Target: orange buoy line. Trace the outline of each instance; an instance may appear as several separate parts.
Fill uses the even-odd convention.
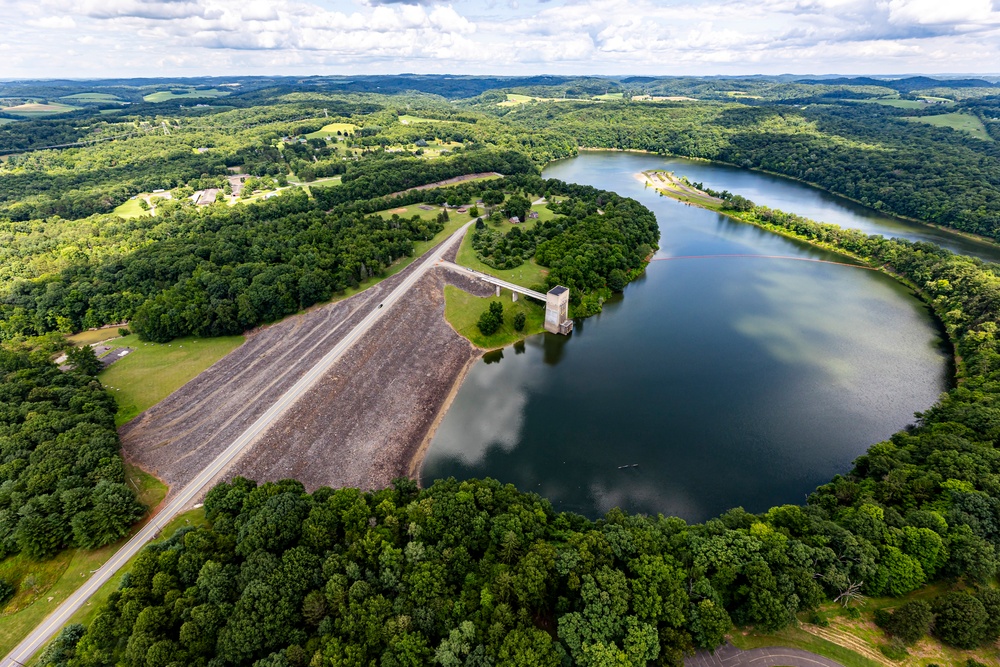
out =
[[[655,257],[650,261],[664,261],[688,259],[740,258],[778,259],[787,260],[829,264],[834,265],[871,270],[878,270],[877,268],[865,265],[802,257],[772,255],[752,254],[707,254],[705,255],[694,255],[663,257]]]

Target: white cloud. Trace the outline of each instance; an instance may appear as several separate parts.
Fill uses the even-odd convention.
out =
[[[41,18],[27,21],[29,25],[40,28],[57,30],[58,29],[73,29],[77,25],[73,18],[68,16],[48,16]]]
[[[0,3],[0,24],[22,24],[23,29],[4,37],[24,57],[6,64],[7,76],[80,76],[205,74],[398,72],[403,71],[493,73],[642,73],[665,74],[822,72],[871,73],[999,70],[1000,54],[1000,13],[989,0],[706,0],[695,4],[681,0],[553,0],[520,4],[506,0],[185,0],[79,0],[73,6],[59,0],[5,0]],[[72,42],[80,52],[67,71],[68,42],[52,41],[51,36],[69,28],[75,32]]]

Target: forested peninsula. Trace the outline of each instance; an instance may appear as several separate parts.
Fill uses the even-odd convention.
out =
[[[479,262],[498,271],[533,262],[546,271],[539,287],[570,286],[577,314],[598,312],[604,300],[639,275],[658,242],[656,220],[641,204],[610,192],[539,178],[538,166],[587,146],[645,150],[717,160],[794,176],[893,213],[1000,239],[1000,154],[994,142],[908,119],[937,115],[938,109],[907,111],[875,101],[900,92],[865,83],[761,85],[753,99],[737,101],[723,89],[747,82],[619,82],[621,97],[597,100],[588,80],[549,85],[463,91],[450,99],[413,92],[396,96],[261,83],[201,108],[135,102],[134,107],[84,110],[72,119],[7,123],[0,133],[0,279],[0,556],[45,559],[65,548],[105,546],[124,535],[144,511],[123,479],[113,395],[96,380],[93,359],[72,349],[61,371],[54,361],[72,332],[125,322],[146,342],[239,333],[337,297],[384,275],[440,234],[457,210],[546,201],[546,220],[483,220],[469,237]],[[1000,452],[1000,268],[926,244],[874,237],[747,204],[733,216],[839,250],[905,278],[933,306],[956,347],[957,384],[911,426],[877,445],[800,505],[783,505],[755,515],[738,508],[701,524],[613,511],[598,519],[555,511],[546,499],[491,480],[439,480],[422,489],[406,478],[383,490],[314,489],[294,480],[260,483],[237,477],[212,489],[204,500],[204,525],[190,526],[145,549],[87,625],[69,625],[43,656],[42,664],[57,666],[554,665],[682,665],[685,655],[719,646],[735,625],[776,632],[833,599],[851,609],[870,596],[910,596],[905,605],[879,616],[888,656],[930,633],[949,646],[972,650],[1000,640]],[[994,136],[1000,93],[951,100]],[[701,101],[637,101],[678,90]],[[441,207],[447,215],[399,214],[420,205]],[[0,582],[0,604],[25,584]],[[449,178],[486,174],[474,181],[449,185]]]

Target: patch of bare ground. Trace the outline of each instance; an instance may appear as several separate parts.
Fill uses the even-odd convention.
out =
[[[468,363],[482,353],[451,329],[444,317],[443,282],[447,281],[478,294],[490,292],[489,287],[436,268],[416,283],[404,299],[391,308],[369,333],[356,343],[302,399],[289,408],[251,448],[223,474],[227,479],[238,473],[261,482],[291,477],[299,479],[311,489],[321,485],[375,487],[409,473],[411,463]],[[249,333],[246,343],[157,405],[124,427],[121,432],[125,458],[162,479],[175,492],[199,473],[365,317],[418,263],[346,300],[324,306]]]

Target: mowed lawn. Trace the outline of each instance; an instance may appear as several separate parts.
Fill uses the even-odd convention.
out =
[[[493,268],[479,260],[471,244],[471,237],[474,229],[470,228],[463,240],[456,258],[458,264],[502,279],[520,285],[528,287],[543,285],[549,270],[538,265],[532,257],[517,268],[503,270]],[[510,226],[508,222],[504,226]]]
[[[63,601],[71,595],[91,574],[105,563],[127,539],[127,536],[118,542],[96,550],[68,549],[45,561],[33,561],[19,554],[0,560],[0,578],[17,585],[17,594],[3,609],[0,619],[0,654],[6,654]],[[126,464],[126,481],[137,493],[138,498],[147,508],[152,509],[159,505],[167,493],[166,485],[136,467]],[[96,598],[81,610],[93,614],[97,607]],[[143,524],[144,520],[132,529],[132,534]],[[103,599],[112,591],[108,589]]]
[[[494,349],[508,345],[526,336],[544,332],[544,306],[520,295],[517,302],[512,302],[512,293],[508,290],[503,290],[500,297],[481,298],[468,293],[452,285],[445,285],[445,316],[450,325],[460,334],[478,346],[487,349]],[[504,309],[504,322],[498,331],[486,337],[478,328],[477,323],[481,315],[494,302],[500,302]],[[523,312],[526,317],[526,325],[520,333],[513,328],[513,319],[518,312]]]
[[[967,133],[978,139],[989,141],[994,141],[987,132],[985,127],[980,119],[974,115],[961,112],[950,113],[930,116],[909,117],[905,119],[912,121],[920,122],[938,127],[949,127],[958,131]]]
[[[143,209],[140,204],[141,198],[135,198],[126,201],[114,209],[113,214],[126,219],[150,216],[151,212],[147,209]]]
[[[99,374],[98,378],[115,397],[118,404],[116,424],[121,426],[165,398],[244,342],[244,336],[234,336],[214,338],[185,337],[163,344],[140,341],[136,334],[108,342],[111,347],[131,347],[134,351]]]
[[[393,215],[397,215],[402,218],[409,219],[416,216],[423,220],[430,221],[435,220],[437,216],[444,209],[440,206],[428,204],[412,204],[407,206],[384,210],[375,213],[388,220]],[[462,218],[464,222],[472,219],[466,214],[461,214],[452,209],[448,211],[450,220],[456,218]],[[419,207],[424,206],[430,207],[430,210],[424,210]]]

